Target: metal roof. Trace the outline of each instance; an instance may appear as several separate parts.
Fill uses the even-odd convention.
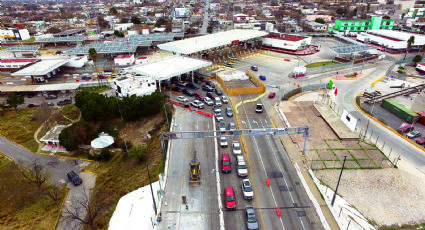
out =
[[[57,37],[45,38],[41,38],[34,42],[42,43],[57,42],[80,42],[85,40],[85,37],[81,36],[70,36],[66,37]]]
[[[234,40],[243,41],[264,36],[268,34],[267,32],[255,30],[228,30],[230,31],[221,32],[198,37],[191,38],[172,42],[167,43],[158,45],[160,49],[172,52],[184,54],[190,54],[214,48],[231,44]]]
[[[0,86],[0,92],[28,92],[35,91],[33,92],[51,91],[72,90],[78,89],[80,87],[81,83],[62,83],[60,84],[55,84],[35,85],[29,85],[9,86]]]
[[[40,45],[16,45],[18,46],[13,46],[6,49],[6,51],[13,52],[22,52],[29,51],[33,52],[37,51],[40,47]]]
[[[375,49],[373,47],[365,45],[361,44],[363,45],[348,45],[334,46],[329,48],[339,54],[343,54],[359,52],[364,51],[371,50]]]
[[[68,126],[66,125],[58,125],[49,130],[41,139],[40,137],[40,141],[48,141],[55,142],[59,141],[59,135],[63,129],[64,129]]]
[[[69,59],[67,58],[65,59],[44,59],[39,62],[34,63],[34,64],[15,72],[10,75],[14,76],[30,76],[41,75],[45,75],[50,72],[67,63],[68,63]]]
[[[146,64],[134,66],[124,70],[128,73],[136,73],[154,78],[156,80],[164,80],[169,79],[174,76],[175,76],[192,71],[205,67],[212,65],[211,62],[198,59],[191,58],[183,56],[172,56],[165,58],[161,59],[155,62],[151,62]]]

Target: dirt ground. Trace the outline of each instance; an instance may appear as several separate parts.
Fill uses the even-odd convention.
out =
[[[394,168],[377,169],[369,170],[344,170],[338,190],[338,193],[354,206],[367,218],[371,220],[380,226],[420,224],[425,222],[425,174],[414,168],[411,164],[406,161],[401,160],[398,164],[398,169]],[[338,170],[315,170],[316,176],[333,189],[335,189],[340,171]]]
[[[157,115],[144,118],[140,121],[133,122],[129,123],[127,123],[125,128],[121,131],[126,134],[125,139],[126,137],[126,141],[130,141],[133,145],[136,145],[144,143],[146,139],[149,130],[153,129],[155,125],[161,122],[163,118],[162,118],[161,114],[157,114]]]
[[[338,191],[349,203],[355,207],[366,217],[381,227],[386,226],[393,226],[417,224],[425,223],[425,174],[420,171],[408,162],[402,159],[398,163],[398,168],[385,167],[382,169],[356,169],[344,170]],[[313,134],[310,148],[307,155],[311,156],[310,160],[322,160],[327,155],[334,158],[340,156],[334,151],[330,151],[343,147],[334,145],[340,143],[329,128],[324,129],[323,127],[328,127],[323,121],[323,119],[314,115],[306,102],[300,103],[292,101],[285,107],[280,106],[292,125],[311,125]],[[323,170],[315,170],[316,176],[333,189],[335,189],[340,171],[339,169],[325,169]],[[358,159],[366,159],[368,154],[372,160],[376,154],[381,155],[376,149],[363,143],[361,150],[357,147],[347,146],[352,155],[358,156]],[[312,154],[316,149],[318,154]],[[314,136],[318,137],[319,139],[314,140]],[[337,141],[331,144],[332,140]]]

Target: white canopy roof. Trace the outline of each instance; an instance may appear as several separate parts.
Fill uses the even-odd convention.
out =
[[[106,147],[114,143],[114,138],[108,135],[109,134],[101,133],[98,138],[94,139],[91,143],[92,148],[97,149],[105,148]]]
[[[416,46],[420,45],[420,46],[425,44],[425,36],[421,34],[418,34],[400,31],[386,30],[373,30],[371,31],[367,31],[370,32],[372,34],[376,34],[387,37],[392,38],[398,39],[404,41],[405,41],[409,40],[411,36],[415,36],[415,40],[412,46]]]
[[[228,30],[230,31],[221,32],[198,37],[192,38],[171,42],[166,43],[158,45],[160,49],[172,52],[184,54],[191,54],[197,52],[231,44],[234,40],[244,41],[255,38],[267,35],[268,33],[263,31],[253,30]]]
[[[36,63],[11,74],[13,76],[34,76],[45,75],[50,72],[51,72],[59,67],[68,63],[69,59],[45,59],[38,62]]]
[[[175,76],[202,68],[212,65],[212,63],[208,61],[181,56],[177,56],[173,56],[158,60],[158,61],[132,67],[125,69],[126,73],[134,73],[143,75],[151,77],[159,81],[168,79]]]

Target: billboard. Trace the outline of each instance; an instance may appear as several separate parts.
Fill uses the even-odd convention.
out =
[[[179,18],[180,17],[190,17],[190,9],[182,8],[175,8],[175,17]]]

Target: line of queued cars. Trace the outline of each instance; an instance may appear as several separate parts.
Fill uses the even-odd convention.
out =
[[[401,134],[406,134],[406,137],[410,139],[417,138],[415,141],[417,143],[421,145],[424,145],[425,143],[425,137],[421,137],[421,133],[418,131],[414,130],[414,129],[413,125],[409,124],[403,124],[398,128],[398,132],[403,133]]]
[[[254,191],[252,185],[248,176],[248,170],[247,165],[242,154],[242,150],[241,145],[239,141],[233,141],[231,144],[231,148],[232,152],[236,159],[235,162],[235,167],[237,174],[237,176],[242,178],[241,183],[242,197],[246,200],[254,200]],[[247,229],[253,230],[258,229],[258,223],[253,206],[251,205],[246,205],[243,211],[247,227]],[[223,198],[226,209],[231,210],[236,210],[237,206],[235,189],[229,186],[224,188],[224,194]],[[221,156],[221,171],[224,173],[231,173],[232,169],[232,164],[229,153],[223,153]],[[232,133],[236,131],[236,126],[234,122],[230,122],[226,129],[226,125],[223,121],[219,123],[219,127],[218,131],[221,133],[229,132]],[[229,145],[226,137],[220,137],[219,140],[221,148],[227,148]]]

